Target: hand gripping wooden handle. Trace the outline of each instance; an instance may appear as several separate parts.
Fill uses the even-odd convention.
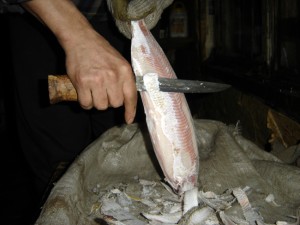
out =
[[[48,87],[50,103],[53,104],[63,101],[77,101],[77,93],[73,85],[67,75],[49,75],[48,78]]]

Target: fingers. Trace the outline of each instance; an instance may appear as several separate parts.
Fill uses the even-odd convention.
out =
[[[115,108],[119,107],[123,104],[125,109],[124,117],[127,124],[131,124],[134,120],[136,113],[137,97],[137,93],[134,76],[132,72],[131,67],[123,67],[121,74],[122,74],[121,79],[116,80],[114,79],[109,80],[109,84],[107,87],[108,105]]]
[[[112,71],[104,73],[103,71],[98,76],[94,75],[91,77],[97,77],[97,79],[90,80],[82,80],[78,82],[76,88],[79,102],[82,108],[87,109],[95,108],[99,110],[104,110],[110,107],[117,108],[124,105],[125,111],[124,116],[127,124],[131,124],[134,120],[136,113],[137,97],[137,93],[134,76],[130,66],[121,66],[119,71]]]
[[[72,82],[76,90],[77,94],[77,98],[79,103],[82,108],[87,110],[92,108],[93,106],[93,101],[91,93],[91,89],[89,87],[86,82],[81,79],[79,79],[83,77],[76,75],[78,76],[72,75],[74,74],[69,73],[69,76],[76,77],[75,81]]]
[[[133,78],[132,81],[127,81],[129,82],[125,83],[123,91],[124,95],[125,116],[125,120],[127,124],[129,124],[133,123],[136,114],[137,98],[137,92],[135,82]]]
[[[95,108],[99,110],[104,110],[110,107],[116,108],[124,105],[125,109],[125,119],[127,123],[131,123],[135,116],[137,98],[137,94],[133,72],[131,66],[127,60],[100,35],[94,31],[85,33],[84,43],[80,41],[77,45],[72,45],[65,48],[67,57],[66,60],[67,73],[71,81],[77,92],[77,98],[82,108],[87,109]]]
[[[75,80],[73,77],[73,83],[74,87],[76,88],[78,101],[82,108],[87,110],[93,108],[93,107],[100,110],[104,110],[107,109],[108,105],[108,99],[106,89],[104,83],[104,79],[102,79],[103,74],[98,75],[97,72],[91,72],[87,71],[79,73],[79,72],[75,75],[72,74],[71,76],[76,78]]]

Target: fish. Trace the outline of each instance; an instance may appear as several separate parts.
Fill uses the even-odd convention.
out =
[[[192,117],[191,112],[184,94],[180,93],[163,92],[159,91],[158,78],[167,78],[178,79],[164,52],[142,19],[136,21],[131,21],[132,36],[131,43],[131,60],[132,66],[135,76],[142,76],[146,90],[140,94],[146,117],[146,122],[156,157],[163,172],[166,181],[178,195],[182,195],[187,191],[197,187],[198,183],[199,159],[195,130]]]

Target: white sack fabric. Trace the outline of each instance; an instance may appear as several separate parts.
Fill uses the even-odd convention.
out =
[[[111,215],[103,215],[104,207],[108,207],[102,198],[105,192],[109,199],[114,193],[125,197],[118,200],[121,206],[118,217],[122,221],[110,224],[150,224],[145,217],[135,215],[126,210],[130,208],[130,204],[135,201],[142,205],[152,207],[153,203],[142,198],[135,189],[129,186],[138,180],[145,182],[150,186],[156,182],[159,183],[163,176],[153,151],[146,126],[142,124],[134,124],[121,127],[115,127],[109,130],[88,146],[74,162],[60,180],[56,183],[49,196],[35,225],[53,225],[62,224],[66,225],[109,224],[102,221],[114,220]],[[238,191],[245,190],[252,211],[266,224],[274,224],[278,221],[284,221],[295,224],[298,208],[300,204],[300,169],[286,164],[271,154],[261,149],[250,141],[244,138],[237,127],[227,125],[218,121],[196,119],[195,124],[200,159],[199,188],[199,195],[206,196],[210,195],[221,196],[229,190],[233,190],[233,195],[237,200],[230,203],[229,207],[213,211],[220,219],[225,217],[250,223],[246,217],[250,215],[241,206],[238,195]],[[146,210],[142,206],[139,210]],[[111,194],[107,195],[109,189]],[[209,203],[204,201],[204,205]]]

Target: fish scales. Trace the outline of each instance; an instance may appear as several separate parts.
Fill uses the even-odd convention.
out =
[[[193,121],[186,99],[183,93],[171,93],[159,91],[158,82],[158,77],[171,78],[177,79],[176,75],[163,51],[155,39],[145,25],[143,20],[132,21],[131,59],[134,72],[136,76],[143,76],[144,83],[146,87],[146,91],[140,93],[146,116],[146,121],[155,153],[166,180],[175,191],[180,194],[197,186],[199,163],[197,145]]]

